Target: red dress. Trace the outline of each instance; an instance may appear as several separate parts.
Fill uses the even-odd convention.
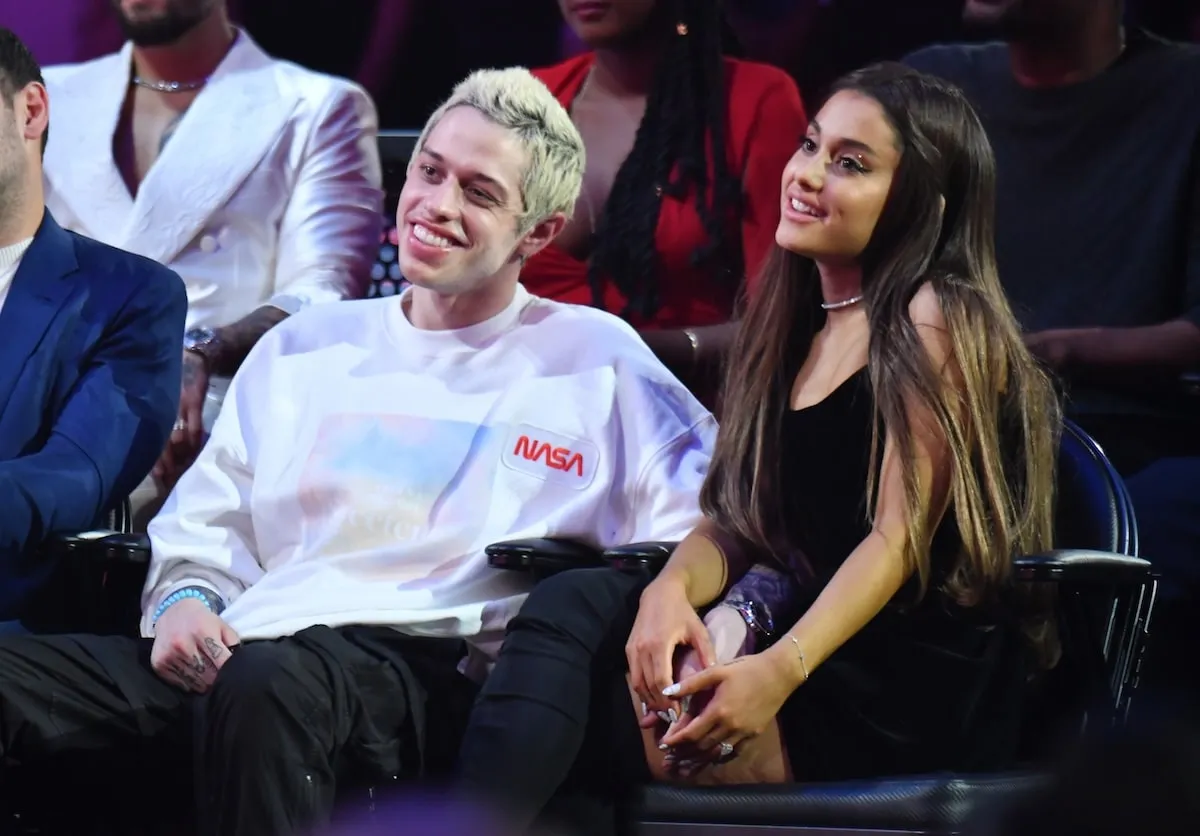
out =
[[[741,232],[746,271],[751,285],[773,241],[780,214],[782,172],[806,129],[806,119],[797,86],[785,72],[766,64],[725,58],[727,109],[726,133],[730,172],[742,172],[743,196]],[[663,197],[656,237],[662,272],[660,288],[661,307],[651,321],[633,324],[655,328],[678,328],[722,323],[729,320],[738,289],[690,262],[694,251],[708,239],[695,207],[693,194],[677,198]],[[551,245],[525,263],[520,279],[530,292],[559,301],[588,305],[594,301],[587,277],[588,264]],[[593,53],[587,53],[534,73],[568,109],[593,65]],[[620,314],[626,301],[611,281],[605,284],[604,308]]]

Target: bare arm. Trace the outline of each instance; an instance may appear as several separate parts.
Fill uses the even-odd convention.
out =
[[[704,519],[696,527],[677,547],[656,581],[665,584],[677,584],[684,590],[690,605],[697,610],[719,599],[732,580],[743,578],[750,566],[750,558],[747,549],[738,540],[722,530],[712,520]]]

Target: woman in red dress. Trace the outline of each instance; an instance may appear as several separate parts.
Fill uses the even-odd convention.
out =
[[[744,284],[752,290],[755,273],[773,240],[780,214],[779,185],[782,172],[807,127],[797,85],[782,71],[767,65],[726,57],[722,51],[723,18],[718,0],[558,0],[565,20],[590,51],[536,73],[570,112],[583,137],[588,156],[583,189],[572,218],[555,243],[531,259],[521,274],[527,289],[550,299],[599,306],[629,320],[667,364],[688,382],[702,384],[711,359],[721,356],[731,334],[728,324]]]

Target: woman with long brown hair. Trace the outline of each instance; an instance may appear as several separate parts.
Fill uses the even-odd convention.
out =
[[[510,627],[504,649],[478,704],[461,754],[463,785],[503,797],[520,822],[531,818],[567,782],[606,796],[652,775],[711,782],[751,757],[759,780],[823,780],[931,770],[1003,767],[1014,754],[1021,692],[1032,669],[1056,658],[1051,612],[1012,582],[1011,558],[1050,547],[1059,409],[1050,381],[1025,348],[997,278],[993,250],[994,160],[978,118],[957,88],[898,65],[884,63],[853,73],[838,83],[783,173],[778,241],[732,351],[717,449],[701,498],[706,520],[682,542],[654,581],[609,571],[566,572],[538,586]],[[657,735],[646,759],[630,710],[626,676],[644,727]],[[704,611],[712,642],[693,638]],[[706,658],[688,660],[688,644]],[[747,569],[766,561],[775,572]]]

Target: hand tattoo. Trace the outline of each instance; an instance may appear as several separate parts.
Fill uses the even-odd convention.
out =
[[[199,691],[203,689],[203,685],[193,672],[184,665],[180,664],[172,664],[169,669],[181,682],[185,688],[189,688],[193,690]]]
[[[207,663],[203,657],[199,654],[195,654],[191,662],[192,669],[198,674],[203,674],[207,669]]]
[[[222,656],[228,652],[223,645],[211,637],[205,637],[204,642],[205,649],[210,659],[214,662],[218,661]]]

